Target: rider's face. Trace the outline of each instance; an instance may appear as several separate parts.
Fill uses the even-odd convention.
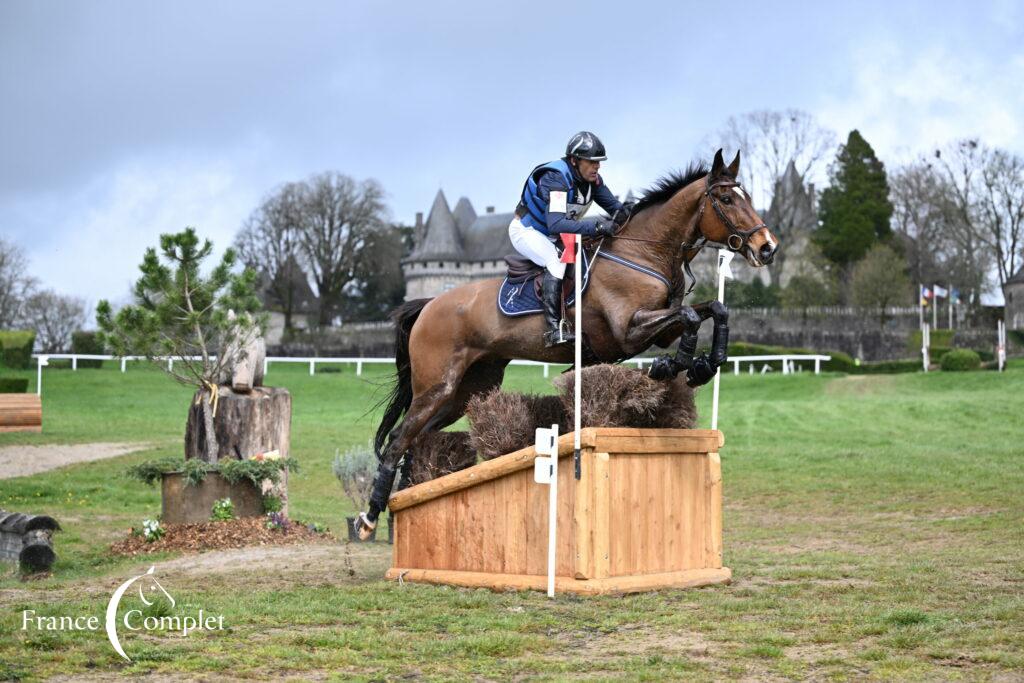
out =
[[[576,159],[577,168],[581,177],[589,182],[595,182],[598,178],[598,173],[601,164],[600,161],[592,161],[584,159]]]

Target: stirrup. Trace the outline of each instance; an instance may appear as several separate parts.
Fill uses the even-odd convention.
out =
[[[544,340],[547,348],[575,342],[575,336],[567,321],[563,320],[560,321],[557,330],[549,330],[544,333]]]

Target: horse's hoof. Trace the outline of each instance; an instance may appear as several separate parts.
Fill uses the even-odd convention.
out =
[[[375,530],[376,524],[375,522],[370,521],[365,512],[361,512],[354,522],[355,527],[360,540],[364,541],[368,540]]]

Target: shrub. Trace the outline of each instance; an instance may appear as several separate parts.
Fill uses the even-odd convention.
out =
[[[432,432],[419,436],[406,456],[410,461],[410,485],[414,485],[435,479],[469,467],[476,464],[477,454],[470,442],[470,438],[468,432]]]
[[[966,349],[955,349],[943,355],[940,365],[943,371],[965,371],[976,370],[980,367],[981,361],[979,355],[972,350]]]
[[[358,445],[350,448],[342,455],[338,449],[331,467],[345,494],[352,502],[358,510],[365,510],[368,504],[378,463],[371,440],[365,445]]]
[[[229,521],[234,519],[234,508],[233,503],[230,498],[225,498],[216,500],[213,505],[211,511],[211,521]]]
[[[2,352],[2,362],[4,366],[13,369],[29,369],[32,364],[31,356],[36,334],[30,330],[12,330],[0,332],[0,352]]]
[[[101,355],[106,353],[104,347],[98,335],[95,331],[80,331],[72,332],[71,339],[71,353],[80,354]],[[79,359],[77,363],[77,368],[101,368],[104,361],[95,359]]]
[[[27,393],[29,381],[27,378],[0,378],[0,393]]]

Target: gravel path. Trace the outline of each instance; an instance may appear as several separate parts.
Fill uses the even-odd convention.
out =
[[[154,444],[144,443],[100,443],[79,444],[17,445],[0,447],[0,479],[26,476],[76,463],[105,459],[152,448]]]

